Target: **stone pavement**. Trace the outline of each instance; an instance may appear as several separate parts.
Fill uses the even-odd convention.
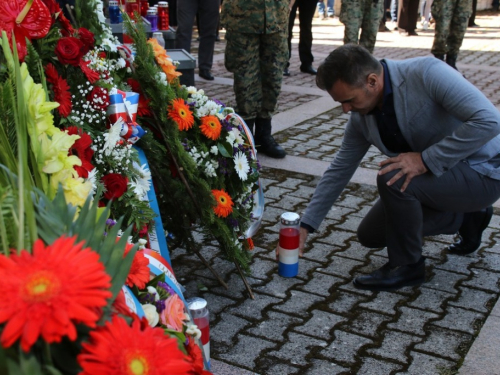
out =
[[[186,287],[186,297],[201,296],[207,300],[210,312],[212,371],[216,374],[248,375],[253,374],[279,375],[306,374],[314,375],[353,374],[387,375],[392,374],[466,375],[500,374],[498,350],[500,343],[500,303],[495,305],[500,294],[500,254],[499,205],[485,234],[480,250],[470,256],[463,257],[448,255],[443,249],[453,240],[453,236],[437,236],[426,239],[423,253],[428,258],[426,281],[421,287],[408,287],[392,292],[361,291],[352,287],[354,276],[372,271],[388,261],[385,249],[365,249],[357,242],[356,227],[377,198],[375,179],[377,164],[383,158],[376,149],[370,149],[354,177],[329,213],[319,232],[310,236],[304,257],[300,261],[298,277],[288,279],[278,276],[274,252],[278,238],[279,216],[286,211],[303,212],[319,179],[339,148],[348,117],[328,95],[315,87],[314,77],[299,72],[296,38],[290,67],[293,75],[285,78],[277,115],[273,120],[275,137],[289,153],[284,160],[274,160],[261,156],[261,173],[265,194],[266,208],[261,228],[254,238],[255,247],[249,280],[256,299],[250,299],[233,264],[223,259],[216,242],[205,243],[201,252],[230,286],[227,290],[221,287],[196,256],[181,249],[172,250],[172,262],[178,278]],[[500,18],[497,13],[479,12],[476,21],[482,27],[468,30],[457,65],[466,78],[479,87],[495,105],[500,106]],[[403,37],[395,32],[379,33],[374,54],[379,58],[401,59],[429,55],[433,34],[433,29],[420,32],[418,37]],[[223,62],[224,41],[216,45],[214,70],[215,81],[210,82],[197,78],[196,85],[212,97],[234,106],[232,75],[225,70]],[[314,55],[318,64],[332,50],[342,44],[343,27],[336,18],[324,21],[314,20]],[[193,55],[198,44],[193,43]]]

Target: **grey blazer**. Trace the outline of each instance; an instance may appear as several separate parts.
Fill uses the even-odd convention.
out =
[[[438,59],[431,57],[425,57],[398,61],[384,60],[387,65],[394,95],[394,106],[399,125],[404,137],[414,152],[420,152],[425,163],[434,175],[440,176],[461,161],[468,163],[475,171],[500,181],[500,113],[480,91],[457,72]],[[343,141],[340,150],[321,179],[301,221],[317,229],[332,206],[352,176],[371,145],[375,146],[388,157],[397,156],[385,147],[381,140],[374,115],[363,115],[352,113],[346,127]]]

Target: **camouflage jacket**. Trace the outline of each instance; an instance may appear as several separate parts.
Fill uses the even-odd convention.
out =
[[[288,27],[288,23],[290,0],[224,0],[221,12],[221,25],[228,30],[243,33],[262,34],[266,34],[286,31]]]

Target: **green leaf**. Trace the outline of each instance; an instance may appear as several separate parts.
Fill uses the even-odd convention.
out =
[[[225,157],[232,157],[232,148],[227,142],[221,143],[223,142],[219,143],[218,142],[217,146],[222,156],[223,155]]]
[[[19,375],[42,375],[41,367],[36,358],[32,352],[26,353],[24,351],[20,350],[19,362],[21,371]]]

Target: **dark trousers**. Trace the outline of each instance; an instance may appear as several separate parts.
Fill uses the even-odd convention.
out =
[[[391,266],[401,266],[415,263],[420,259],[422,251],[423,237],[442,234],[455,234],[462,224],[464,213],[478,211],[491,205],[500,198],[500,180],[495,180],[484,176],[476,172],[463,162],[459,162],[457,165],[438,178],[429,172],[416,177],[411,181],[405,192],[401,193],[400,190],[404,177],[391,186],[386,184],[399,170],[394,171],[377,177],[377,182],[380,198],[359,225],[358,236],[360,243],[364,246],[371,248],[387,247],[389,259]]]
[[[473,26],[475,25],[475,21],[477,6],[477,0],[473,0],[472,5],[472,13],[470,17],[468,22],[468,26]]]
[[[398,9],[398,30],[404,30],[408,32],[413,32],[416,28],[418,16],[418,12],[419,0],[399,0]]]
[[[191,44],[193,27],[196,14],[198,13],[200,24],[199,33],[200,37],[198,55],[198,68],[211,70],[213,62],[213,55],[217,29],[219,18],[219,12],[220,0],[177,0],[177,18],[178,26],[176,32],[176,48],[185,50],[190,53],[191,48]]]
[[[311,51],[313,38],[312,31],[312,21],[317,5],[317,0],[296,0],[290,12],[288,30],[288,41],[289,59],[291,56],[292,50],[291,41],[293,37],[293,30],[294,22],[296,17],[297,9],[299,10],[299,22],[300,26],[299,41],[299,56],[301,63],[301,67],[306,68],[311,65],[314,60],[314,58]],[[290,65],[288,62],[287,67]]]

